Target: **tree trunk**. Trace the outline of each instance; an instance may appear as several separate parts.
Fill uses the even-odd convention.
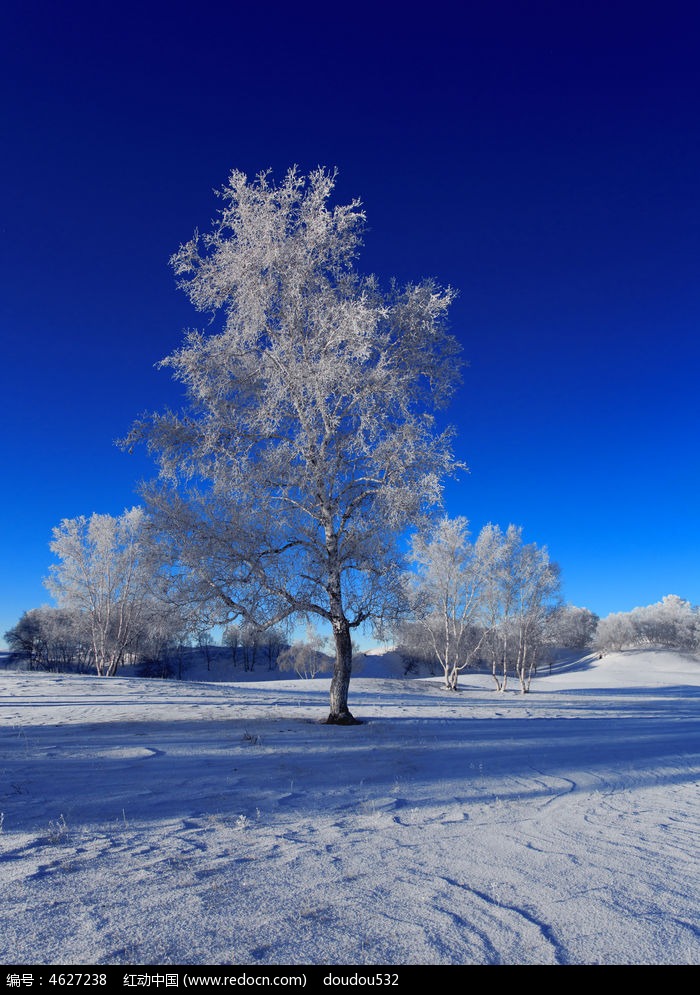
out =
[[[352,665],[352,645],[349,625],[345,617],[333,619],[332,623],[336,653],[333,675],[330,688],[330,712],[326,724],[352,725],[360,723],[349,711],[347,702]]]

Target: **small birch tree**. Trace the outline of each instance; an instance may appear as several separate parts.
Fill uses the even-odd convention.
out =
[[[560,604],[560,567],[550,560],[547,548],[531,544],[518,544],[512,564],[515,594],[511,621],[514,639],[514,668],[520,684],[521,694],[529,693],[532,676],[536,672],[539,654],[548,634],[548,630]]]
[[[498,526],[490,524],[482,529],[476,544],[480,556],[488,566],[483,594],[485,625],[488,631],[487,641],[493,677],[498,691],[506,691],[509,670],[513,670],[518,679],[522,693],[528,693],[537,664],[539,652],[548,634],[549,626],[560,604],[560,570],[557,564],[551,561],[546,547],[523,543],[521,527],[510,525],[504,534]]]
[[[328,723],[353,724],[347,701],[352,663],[351,631],[382,616],[388,603],[400,597],[401,564],[396,538],[427,509],[440,501],[442,478],[454,470],[450,431],[437,431],[433,415],[446,404],[457,381],[460,348],[444,326],[453,292],[428,281],[382,292],[375,278],[361,278],[354,269],[365,218],[358,201],[331,208],[328,203],[336,176],[319,168],[305,178],[292,169],[278,187],[265,172],[252,181],[234,170],[221,194],[224,205],[210,233],[185,243],[171,260],[180,285],[196,308],[222,320],[220,330],[188,332],[184,345],[163,362],[186,389],[186,411],[145,416],[135,424],[125,444],[145,443],[159,464],[159,479],[143,491],[147,505],[192,580],[192,596],[209,605],[213,622],[225,625],[238,620],[263,628],[293,618],[319,617],[331,626],[336,649]]]
[[[443,671],[447,690],[457,690],[459,673],[469,667],[477,657],[487,632],[482,623],[482,598],[484,582],[484,563],[469,540],[468,521],[462,517],[451,519],[445,516],[426,532],[417,533],[413,538],[410,557],[415,570],[407,576],[408,597],[412,607],[414,622],[420,629]]]
[[[280,671],[294,671],[301,679],[312,679],[320,673],[328,672],[332,666],[331,662],[324,652],[328,640],[315,631],[312,626],[307,625],[305,639],[296,641],[281,651],[277,659],[277,666]]]
[[[497,691],[507,691],[508,671],[512,632],[511,618],[515,602],[515,589],[512,564],[519,539],[519,530],[511,524],[504,535],[499,526],[489,523],[481,530],[476,543],[478,554],[488,565],[482,594],[484,623],[487,633],[486,647],[491,666],[491,670]]]
[[[98,676],[113,676],[124,659],[126,652],[137,644],[150,595],[145,557],[144,534],[146,526],[146,517],[143,508],[135,507],[118,517],[96,514],[63,520],[54,530],[50,548],[60,561],[50,568],[50,577],[44,582],[60,608],[80,611],[85,620],[96,670]]]

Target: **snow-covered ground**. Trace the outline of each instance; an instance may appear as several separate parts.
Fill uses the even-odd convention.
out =
[[[17,964],[147,965],[700,964],[700,659],[666,652],[631,652],[558,665],[535,680],[530,695],[496,694],[488,677],[467,675],[458,693],[444,693],[438,680],[382,676],[383,661],[375,656],[351,685],[350,707],[365,723],[354,727],[326,726],[329,679],[219,682],[36,675],[0,669],[0,963]]]

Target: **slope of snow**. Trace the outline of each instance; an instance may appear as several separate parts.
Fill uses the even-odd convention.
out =
[[[399,679],[392,659],[366,658],[364,674],[352,680],[350,703],[362,726],[326,727],[329,680],[157,681],[0,672],[0,960],[5,964],[395,965],[404,964],[700,964],[700,660],[668,652],[635,652],[558,663],[534,681],[531,694],[495,693],[488,675],[466,675],[457,694],[443,691],[438,679]]]

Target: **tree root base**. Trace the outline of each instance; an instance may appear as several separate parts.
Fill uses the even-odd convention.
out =
[[[346,713],[335,714],[331,713],[325,721],[324,724],[349,726],[362,724],[361,720],[356,719],[350,712],[344,712]]]

